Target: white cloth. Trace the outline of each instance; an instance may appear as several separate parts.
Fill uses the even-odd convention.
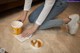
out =
[[[52,8],[56,0],[45,0],[44,8],[43,9],[35,23],[39,25],[41,25],[44,21]],[[32,1],[33,0],[25,0],[24,9],[25,10],[29,11],[31,7]]]

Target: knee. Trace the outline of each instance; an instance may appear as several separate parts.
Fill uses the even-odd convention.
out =
[[[28,20],[29,20],[30,23],[34,23],[35,21],[33,18],[33,16],[29,16]]]
[[[57,4],[58,2],[58,5],[63,5],[67,4],[67,1],[65,0],[58,0]]]
[[[56,2],[56,6],[59,7],[67,7],[68,3],[64,0],[59,0]]]
[[[65,0],[61,0],[60,6],[61,5],[67,6],[68,4],[69,3]]]

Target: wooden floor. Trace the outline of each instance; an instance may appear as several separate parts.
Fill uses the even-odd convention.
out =
[[[0,47],[5,48],[8,53],[80,53],[80,27],[76,35],[74,36],[72,36],[62,29],[56,29],[54,28],[46,30],[40,30],[35,33],[31,39],[27,40],[26,41],[22,43],[17,40],[17,39],[13,37],[11,32],[10,29],[10,23],[15,20],[19,17],[22,11],[23,10],[16,9],[12,9],[14,10],[10,10],[4,13],[5,14],[0,14]],[[69,3],[69,5],[67,9],[57,17],[61,18],[65,18],[69,16],[68,15],[72,14],[77,13],[80,15],[80,3]],[[34,39],[41,39],[42,40],[44,44],[43,47],[39,48],[40,49],[35,49],[31,47],[30,41]],[[37,6],[35,6],[33,7],[32,8],[30,12],[31,13]]]

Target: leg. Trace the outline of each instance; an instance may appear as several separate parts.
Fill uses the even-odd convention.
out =
[[[55,20],[50,20],[42,24],[39,29],[42,30],[54,27],[59,27],[63,25],[64,23],[65,22],[61,19],[53,19]]]
[[[46,28],[50,28],[50,27],[57,27],[57,26],[61,26],[64,23],[63,20],[60,20],[60,19],[57,20],[57,19],[55,19],[54,21],[51,20],[52,19],[56,18],[57,15],[60,14],[67,7],[67,3],[64,0],[57,0],[50,13],[49,14],[43,24],[40,26],[40,29],[44,29],[45,28],[46,29]],[[41,5],[41,6],[38,7],[32,14],[30,15],[29,20],[31,23],[34,23],[38,17],[44,6],[44,4]],[[54,22],[53,25],[51,23]],[[48,25],[50,23],[51,25]],[[51,20],[50,22],[49,20]],[[56,22],[58,22],[56,23]],[[47,24],[47,23],[49,23]],[[34,16],[35,15],[35,16]],[[49,21],[49,22],[48,21]],[[55,25],[56,24],[56,25]],[[46,27],[47,26],[47,27]]]
[[[45,29],[53,27],[59,27],[63,25],[65,23],[64,20],[60,19],[53,19],[56,18],[56,16],[62,12],[62,10],[63,12],[65,8],[66,10],[67,4],[65,1],[60,0],[56,2],[55,7],[54,5],[50,13],[47,17],[47,18],[44,22],[40,27],[39,29]],[[54,20],[49,20],[52,19]],[[54,17],[55,18],[53,18],[53,17]]]
[[[62,12],[67,6],[67,2],[66,2],[63,0],[57,0],[51,11],[48,16],[47,15],[46,21],[56,18],[56,16]],[[44,3],[40,6],[30,14],[29,19],[30,22],[33,23],[35,22],[42,10],[44,6]],[[34,17],[34,15],[35,15],[35,16]],[[45,21],[44,20],[44,22],[45,22]]]

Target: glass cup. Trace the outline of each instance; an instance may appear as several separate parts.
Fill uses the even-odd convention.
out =
[[[15,35],[18,35],[22,33],[22,31],[23,23],[19,21],[13,21],[11,24],[12,30]]]

